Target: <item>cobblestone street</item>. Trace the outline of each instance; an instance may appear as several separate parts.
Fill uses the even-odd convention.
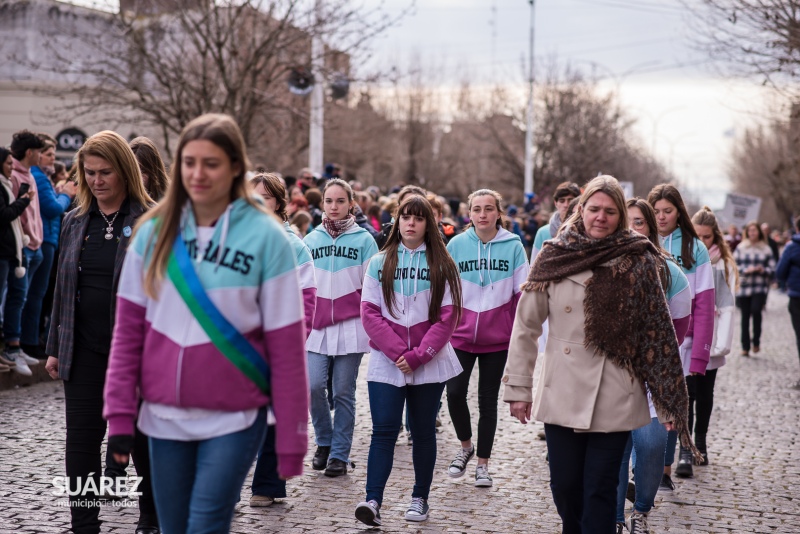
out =
[[[787,387],[800,377],[800,368],[784,296],[773,290],[770,296],[761,353],[748,358],[739,357],[738,342],[717,380],[715,405],[708,439],[710,466],[696,467],[694,479],[677,479],[674,494],[659,494],[650,520],[655,532],[749,532],[800,533],[800,392]],[[544,442],[537,439],[541,424],[523,426],[509,417],[506,405],[501,405],[498,431],[490,470],[496,485],[484,490],[472,486],[473,461],[466,477],[453,481],[446,474],[446,467],[459,446],[444,405],[442,412],[443,428],[439,435],[437,467],[430,499],[431,518],[423,524],[408,523],[402,518],[414,483],[410,449],[403,434],[396,448],[395,462],[382,511],[385,532],[560,532],[560,524],[550,494]],[[64,532],[69,526],[69,509],[57,504],[64,499],[53,495],[52,478],[64,475],[64,417],[63,386],[58,383],[44,383],[0,393],[0,498],[0,532]],[[252,509],[246,504],[250,496],[249,479],[236,512],[232,532],[355,532],[367,529],[353,518],[354,506],[363,499],[370,428],[365,377],[366,357],[358,383],[358,413],[352,457],[357,466],[350,476],[332,479],[310,469],[310,445],[306,475],[289,483],[289,497],[269,508]],[[139,510],[105,506],[102,511],[103,532],[133,533]],[[472,385],[473,425],[477,422],[477,396]]]

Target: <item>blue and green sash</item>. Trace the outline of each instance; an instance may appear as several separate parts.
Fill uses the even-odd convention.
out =
[[[176,238],[168,261],[167,272],[170,279],[187,306],[215,347],[238,369],[254,383],[265,395],[270,393],[270,368],[250,342],[227,320],[207,295],[197,274],[180,233]]]

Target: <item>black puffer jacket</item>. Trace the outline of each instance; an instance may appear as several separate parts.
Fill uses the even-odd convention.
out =
[[[9,260],[14,260],[16,267],[17,260],[16,247],[17,247],[11,223],[20,216],[30,203],[30,199],[26,197],[17,198],[12,202],[5,187],[0,184],[0,259]]]

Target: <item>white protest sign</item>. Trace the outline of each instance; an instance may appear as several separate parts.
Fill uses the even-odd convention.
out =
[[[634,194],[634,186],[633,182],[625,181],[620,181],[619,184],[623,190],[626,198],[627,199],[633,198]]]
[[[734,224],[738,227],[742,227],[747,223],[754,220],[758,220],[762,203],[762,199],[758,197],[736,193],[728,193],[726,199],[725,205],[723,209],[719,214],[720,218],[727,224]]]

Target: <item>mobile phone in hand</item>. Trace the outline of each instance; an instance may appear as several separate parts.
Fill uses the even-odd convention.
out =
[[[21,197],[27,194],[30,188],[30,184],[24,182],[20,184],[20,185],[18,193],[18,197]]]

